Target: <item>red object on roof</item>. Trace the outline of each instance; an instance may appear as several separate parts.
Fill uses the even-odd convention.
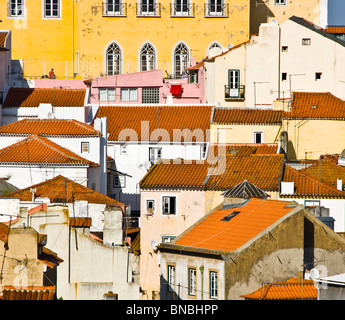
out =
[[[174,95],[181,95],[182,91],[182,85],[178,84],[180,85],[171,85],[171,87],[170,92]]]

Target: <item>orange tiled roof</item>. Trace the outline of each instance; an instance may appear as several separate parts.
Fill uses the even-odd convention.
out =
[[[90,166],[100,166],[81,157],[69,150],[57,144],[42,136],[33,135],[25,139],[0,150],[0,163],[16,163],[20,164],[27,163],[37,163],[64,164],[68,164]]]
[[[77,228],[82,227],[90,227],[92,225],[92,221],[90,217],[70,217],[69,222],[71,227]]]
[[[337,186],[337,179],[341,179],[345,184],[345,167],[339,165],[331,161],[325,160],[322,161],[310,166],[308,166],[306,170],[302,169],[300,171],[317,180],[319,180],[320,179],[323,183],[331,185],[335,187]]]
[[[6,224],[0,222],[0,240],[5,243],[6,243],[8,238],[9,228]]]
[[[1,32],[0,33],[0,51],[8,51],[8,50],[5,46],[5,42],[7,37],[9,34],[9,32],[7,31],[3,31]]]
[[[54,300],[55,296],[56,286],[37,286],[23,287],[19,288],[14,286],[4,286],[2,296],[0,296],[0,300]]]
[[[80,136],[100,136],[100,133],[91,126],[89,125],[73,119],[24,119],[19,121],[5,125],[0,127],[0,135],[30,135],[34,134],[44,136],[55,136],[59,135]]]
[[[53,106],[60,107],[83,107],[85,98],[86,90],[84,89],[64,89],[56,88],[52,89],[42,88],[15,88],[13,87],[9,89],[4,102],[3,108],[12,107],[38,107],[40,103],[49,103]]]
[[[276,124],[280,125],[282,122],[283,116],[285,112],[279,110],[263,109],[224,108],[214,108],[214,113],[212,119],[212,124],[256,124],[269,125]]]
[[[125,205],[122,203],[86,187],[60,175],[59,176],[32,186],[7,194],[1,197],[0,198],[17,198],[23,201],[31,201],[32,197],[31,188],[36,188],[35,197],[48,197],[53,202],[62,203],[60,202],[72,203],[79,200],[86,200],[90,203],[101,204],[120,207],[124,212]]]
[[[251,183],[264,190],[274,190],[278,191],[280,179],[283,169],[284,155],[278,154],[260,155],[248,153],[246,148],[241,149],[235,154],[231,154],[227,151],[217,149],[220,157],[226,160],[217,162],[211,154],[206,161],[186,161],[182,159],[174,160],[161,160],[152,167],[140,182],[140,188],[192,188],[208,190],[226,190],[246,180]],[[246,150],[243,154],[240,150]],[[255,148],[250,150],[254,153]],[[225,157],[221,157],[225,153]],[[215,160],[213,164],[211,160]]]
[[[218,154],[218,150],[222,153],[238,155],[244,156],[245,155],[250,155],[254,154],[261,155],[267,155],[271,154],[272,155],[277,154],[278,144],[276,143],[247,143],[221,144],[211,143],[209,147],[208,157],[211,159]]]
[[[345,198],[345,192],[340,191],[332,185],[321,182],[319,183],[318,177],[307,175],[304,174],[304,169],[297,170],[287,165],[285,165],[282,181],[287,182],[294,182],[295,191],[293,195],[285,195],[281,194],[280,197],[289,197],[287,198],[296,197],[302,197],[313,198],[317,199],[319,196],[323,198],[325,197],[336,198]]]
[[[249,294],[244,295],[240,296],[247,299],[256,300],[300,300],[304,299],[311,300],[316,300],[318,293],[313,280],[292,278],[284,282],[274,282],[266,284],[265,286]]]
[[[258,235],[270,226],[286,215],[292,208],[286,205],[290,202],[284,201],[269,200],[263,199],[255,199],[253,198],[243,205],[240,205],[234,208],[225,206],[208,215],[187,232],[181,235],[174,243],[174,245],[213,250],[220,251],[233,251],[238,249],[254,237]]]
[[[188,140],[206,141],[206,130],[210,128],[210,121],[212,106],[194,106],[190,105],[186,106],[157,106],[151,105],[149,106],[104,106],[99,108],[96,117],[107,117],[108,123],[109,140],[115,141],[119,140],[119,134],[122,130],[127,129],[134,130],[140,141],[157,140],[152,137],[152,132],[157,129],[162,129],[163,137],[159,137],[160,140],[168,141],[172,141],[174,136],[174,129],[189,129],[193,132],[196,128],[199,133],[195,139],[183,139]],[[145,127],[143,131],[147,130],[148,137],[142,136],[141,133],[142,124],[147,121],[149,127]]]
[[[284,114],[287,119],[345,119],[345,101],[338,98],[328,92],[321,93],[313,92],[293,92],[293,98],[291,102],[291,111]]]
[[[345,26],[328,26],[330,27],[326,27],[326,31],[329,33],[336,34],[345,34]]]

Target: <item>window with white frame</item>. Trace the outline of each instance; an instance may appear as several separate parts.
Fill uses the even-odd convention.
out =
[[[111,43],[108,47],[106,53],[106,69],[107,75],[116,75],[121,73],[121,67],[122,55],[120,47],[115,43]]]
[[[175,215],[176,213],[176,196],[163,196],[162,199],[162,214],[165,215]]]
[[[188,295],[192,296],[196,296],[196,268],[191,267],[189,268],[188,269]]]
[[[138,89],[136,88],[121,88],[121,101],[137,101],[138,99]]]
[[[209,274],[209,295],[211,299],[217,299],[218,297],[218,272],[216,271],[210,271]]]
[[[115,88],[99,88],[99,100],[102,101],[115,101]]]
[[[146,212],[150,214],[153,214],[155,211],[155,200],[153,199],[147,199],[146,202]]]
[[[23,17],[24,15],[24,1],[26,0],[9,0],[8,5],[8,16],[13,17]]]
[[[140,53],[140,71],[144,71],[153,70],[155,69],[155,51],[153,47],[150,43],[147,43],[143,45],[143,46]]]
[[[81,142],[81,153],[88,153],[90,152],[89,147],[89,142]]]
[[[106,0],[104,3],[104,11],[103,11],[105,15],[120,15],[124,14],[122,0]]]
[[[113,178],[113,187],[116,188],[124,188],[125,186],[125,175],[114,175]]]
[[[44,17],[47,18],[59,18],[60,16],[60,9],[61,3],[60,5],[60,0],[44,0]]]
[[[127,155],[128,154],[127,145],[121,145],[120,148],[120,154],[123,155]]]
[[[145,104],[158,104],[160,100],[159,92],[159,88],[157,87],[148,87],[146,88],[142,88],[142,103]]]
[[[139,15],[155,15],[159,12],[157,12],[157,7],[156,0],[141,0],[140,3],[140,8]]]
[[[287,4],[287,0],[274,0],[274,5],[286,5]]]
[[[188,67],[189,61],[189,51],[187,47],[184,43],[179,43],[176,47],[174,51],[174,68],[175,78],[180,78],[185,74]]]
[[[215,16],[213,15],[221,16],[225,15],[225,0],[208,0],[208,2],[206,8],[206,16]]]
[[[253,143],[264,143],[264,132],[262,131],[254,131],[253,134]]]
[[[311,44],[311,39],[309,38],[303,38],[302,41],[302,45],[305,46],[310,46]]]
[[[175,240],[176,236],[170,235],[163,235],[161,238],[161,243],[170,243],[174,238]]]
[[[240,97],[240,70],[235,70],[231,69],[229,70],[228,71],[228,91],[229,97],[231,97],[235,98]]]
[[[172,8],[172,15],[175,16],[189,16],[193,14],[191,5],[190,0],[174,0]]]
[[[170,292],[174,292],[175,290],[175,284],[176,270],[176,266],[172,264],[168,264],[167,267],[167,285],[168,283],[167,291]]]
[[[161,158],[162,150],[162,148],[156,147],[153,147],[149,148],[149,161],[150,161],[152,165],[160,158]]]

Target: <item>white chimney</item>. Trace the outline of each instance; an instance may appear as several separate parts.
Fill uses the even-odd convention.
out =
[[[337,179],[337,189],[341,191],[342,191],[342,179]]]
[[[39,119],[43,119],[54,118],[54,114],[52,105],[49,103],[40,103],[38,109],[38,117]]]
[[[121,208],[117,207],[107,206],[104,211],[104,216],[103,239],[103,243],[109,245],[121,245],[123,241],[123,213]]]
[[[290,195],[294,194],[294,182],[283,182],[282,180],[281,185],[281,189],[280,193],[286,195]]]

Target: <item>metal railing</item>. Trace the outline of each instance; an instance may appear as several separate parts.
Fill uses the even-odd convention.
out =
[[[115,4],[112,0],[111,2],[107,1],[105,1],[104,3],[103,1],[102,11],[102,15],[105,16],[127,16],[127,3],[125,3]]]
[[[140,17],[151,17],[149,16],[159,17],[161,14],[161,4],[159,3],[156,3],[152,4],[136,4],[136,15]]]
[[[192,4],[175,4],[171,3],[170,8],[170,15],[173,17],[194,17],[195,12],[195,8],[194,3]]]
[[[219,4],[213,3],[215,4],[205,4],[204,7],[205,17],[228,17],[229,15],[229,8],[228,4]]]
[[[240,86],[237,88],[230,88],[230,86],[226,85],[225,86],[225,99],[229,99],[244,100],[245,98],[245,87],[244,85]]]

